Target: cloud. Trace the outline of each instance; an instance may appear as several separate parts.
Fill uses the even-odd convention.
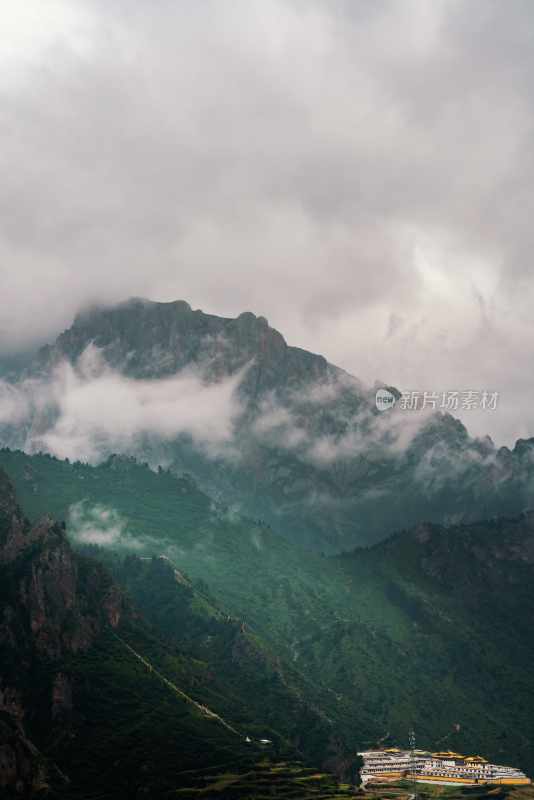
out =
[[[109,366],[101,350],[90,343],[74,365],[64,360],[55,367],[50,378],[31,378],[12,384],[0,380],[0,425],[3,429],[3,440],[28,452],[48,452],[58,457],[97,463],[114,452],[146,456],[147,445],[173,441],[182,435],[189,436],[196,447],[210,457],[222,457],[233,460],[240,457],[240,422],[244,407],[237,391],[248,367],[214,383],[205,379],[209,366],[187,368],[168,378],[156,380],[130,379]],[[304,461],[320,466],[374,451],[393,455],[404,451],[429,418],[427,413],[376,413],[368,400],[363,386],[342,373],[330,382],[312,383],[297,393],[290,392],[283,401],[272,392],[262,399],[248,431],[253,441],[290,451]],[[308,413],[310,405],[315,412],[318,405],[322,407],[322,422],[328,417],[328,429],[336,428],[337,433],[325,433],[313,421],[317,417]],[[10,439],[9,430],[14,431],[19,440]]]
[[[26,383],[26,389],[22,386],[17,386],[9,383],[8,381],[0,380],[0,425],[17,425],[24,422],[28,418],[30,411],[30,405],[27,393],[28,386]]]
[[[329,382],[311,383],[296,393],[290,393],[286,400],[279,400],[272,392],[260,404],[258,414],[252,425],[252,434],[260,442],[279,448],[290,450],[302,460],[323,468],[336,461],[353,459],[365,453],[369,457],[397,456],[405,452],[410,446],[417,435],[429,422],[432,412],[428,409],[414,413],[402,410],[397,406],[386,413],[378,413],[374,407],[374,396],[362,384],[341,373],[336,379]],[[308,414],[310,405],[315,413]],[[317,415],[317,406],[321,407],[321,413]]]
[[[295,409],[290,408],[276,399],[273,393],[271,393],[261,401],[258,412],[252,424],[252,434],[255,439],[286,449],[294,450],[305,444],[309,438],[309,434],[298,421],[295,415]]]
[[[534,163],[531,145],[534,110],[532,28],[534,9],[528,0],[433,1],[411,0],[237,0],[229,6],[211,0],[150,3],[51,0],[44,15],[41,2],[6,0],[2,9],[6,32],[0,60],[0,123],[4,139],[0,159],[0,352],[9,353],[34,345],[67,326],[78,309],[94,302],[115,302],[136,294],[162,300],[185,299],[212,312],[233,316],[248,308],[266,316],[294,343],[321,353],[371,384],[377,377],[405,389],[496,389],[504,400],[497,414],[464,417],[478,434],[489,431],[497,440],[532,433],[530,359],[534,286],[531,270]]]
[[[244,370],[216,384],[205,382],[200,368],[185,369],[174,376],[159,380],[133,380],[125,377],[108,366],[97,348],[90,344],[74,366],[65,361],[56,367],[50,379],[26,380],[14,385],[0,381],[0,425],[14,425],[24,423],[22,448],[30,452],[44,451],[60,457],[96,462],[112,452],[135,452],[143,436],[168,441],[183,435],[189,435],[196,446],[211,457],[231,448],[234,422],[241,408],[236,390],[244,374]]]
[[[307,455],[310,460],[318,465],[328,465],[334,461],[353,458],[365,454],[373,458],[390,457],[400,455],[408,449],[417,435],[427,425],[431,413],[423,412],[414,415],[397,409],[381,414],[374,414],[367,408],[356,417],[348,431],[340,436],[320,436],[310,446]]]
[[[86,501],[80,501],[70,506],[68,514],[68,528],[69,536],[76,542],[80,544],[91,544],[103,547],[110,547],[122,549],[141,550],[145,548],[149,540],[142,540],[128,533],[127,528],[127,520],[114,509],[100,504],[91,505]]]

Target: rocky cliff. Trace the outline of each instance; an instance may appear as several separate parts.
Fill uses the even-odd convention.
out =
[[[62,665],[71,654],[87,651],[107,626],[117,627],[126,608],[124,599],[100,565],[82,560],[74,554],[66,538],[64,527],[46,518],[33,526],[26,520],[17,504],[13,488],[5,473],[0,472],[0,787],[27,795],[46,787],[48,767],[46,760],[25,733],[25,721],[30,718],[32,726],[49,730],[46,739],[53,737],[56,730],[69,724],[73,710],[71,678]]]
[[[96,308],[79,314],[70,328],[60,335],[53,346],[42,349],[36,365],[45,372],[64,358],[74,363],[90,342],[104,352],[107,363],[125,374],[137,378],[159,378],[173,374],[190,365],[198,365],[205,369],[212,380],[233,374],[248,365],[251,369],[244,379],[244,389],[251,398],[273,389],[286,388],[345,374],[322,357],[288,345],[282,335],[270,326],[264,317],[246,311],[234,319],[220,317],[195,310],[185,301],[158,303],[140,299],[135,299],[111,308]]]

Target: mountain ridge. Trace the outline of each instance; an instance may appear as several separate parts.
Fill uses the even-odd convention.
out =
[[[111,308],[94,308],[79,314],[73,325],[59,336],[54,345],[45,346],[25,374],[30,386],[36,380],[53,387],[51,405],[24,423],[0,430],[0,444],[24,448],[29,435],[29,451],[46,448],[47,434],[59,425],[61,436],[72,437],[74,452],[78,436],[92,442],[93,458],[105,459],[114,452],[125,452],[149,463],[191,473],[206,492],[267,521],[278,530],[307,547],[333,553],[378,540],[399,528],[428,519],[444,525],[514,513],[530,507],[534,477],[534,438],[519,440],[513,448],[496,448],[490,438],[471,438],[462,422],[447,412],[435,411],[427,415],[395,408],[381,413],[376,408],[374,391],[321,356],[290,346],[265,318],[246,312],[233,319],[204,314],[183,301],[164,303],[135,299]],[[113,425],[106,426],[106,403],[118,388],[131,398],[144,422],[118,442],[113,439]],[[202,407],[205,421],[186,420],[180,433],[154,433],[151,428],[180,408],[181,376],[194,381],[196,388],[187,408]],[[102,417],[92,414],[88,430],[84,417],[93,396],[82,394],[108,376],[108,396],[98,396]],[[176,388],[169,385],[165,408],[150,410],[148,390],[178,377]],[[201,435],[224,417],[214,447],[199,445],[188,425]],[[68,363],[70,371],[59,385],[54,384],[54,369]],[[223,387],[224,395],[204,395],[205,387]],[[79,365],[92,347],[90,364]]]
[[[111,366],[120,367],[126,374],[136,377],[159,377],[177,372],[192,361],[211,361],[211,377],[220,377],[222,370],[235,371],[241,368],[254,357],[260,357],[264,365],[247,388],[256,386],[258,391],[272,388],[270,369],[273,362],[286,360],[297,365],[302,358],[301,373],[321,378],[330,374],[348,374],[331,364],[321,355],[310,353],[306,350],[288,345],[282,334],[270,326],[266,318],[249,311],[243,312],[235,318],[218,316],[194,309],[185,301],[156,302],[140,298],[132,298],[123,303],[109,307],[94,307],[78,314],[69,328],[57,337],[55,345],[47,345],[39,351],[32,369],[47,369],[63,357],[74,361],[81,355],[89,340],[106,351],[106,357]],[[150,362],[151,351],[143,364],[129,357],[136,345],[144,350],[156,347],[167,348],[167,360]],[[226,359],[229,350],[221,337],[238,350],[237,357]],[[130,323],[132,316],[136,319],[135,329]],[[187,339],[195,339],[189,348]]]

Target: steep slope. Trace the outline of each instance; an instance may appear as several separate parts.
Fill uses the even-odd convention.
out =
[[[353,734],[348,740],[337,732],[329,707],[330,696],[326,689],[292,668],[290,656],[280,662],[278,627],[300,627],[299,609],[285,589],[296,581],[297,595],[313,597],[314,618],[327,620],[331,603],[335,601],[338,587],[320,577],[324,560],[293,547],[263,524],[245,519],[212,501],[188,478],[178,479],[170,472],[155,472],[125,457],[114,457],[99,467],[62,462],[47,456],[28,457],[21,452],[0,451],[0,464],[8,471],[31,518],[38,518],[46,506],[60,519],[67,519],[70,536],[79,544],[108,541],[118,553],[148,556],[168,553],[184,576],[185,585],[175,582],[173,573],[163,561],[150,562],[131,559],[120,569],[115,561],[105,561],[120,581],[126,585],[148,618],[185,650],[189,634],[183,623],[191,625],[197,647],[205,635],[214,637],[211,647],[189,650],[194,657],[208,662],[204,675],[198,674],[203,691],[217,684],[213,677],[206,680],[206,672],[216,673],[224,666],[226,691],[235,695],[236,687],[248,686],[247,692],[235,702],[235,711],[250,725],[271,725],[270,739],[278,733],[316,762],[337,768],[357,742]],[[210,592],[211,578],[224,571],[226,588],[222,594]],[[270,603],[274,593],[279,595],[277,613],[273,619]],[[309,573],[300,568],[304,557],[314,567]],[[324,608],[322,593],[327,590],[330,599]],[[196,580],[192,588],[188,586],[188,573]],[[251,582],[257,577],[256,590],[251,594]],[[227,661],[221,660],[221,648],[227,651]],[[222,697],[226,708],[230,699]],[[210,578],[207,587],[203,578]]]
[[[163,559],[108,560],[115,577],[93,557],[72,551],[63,527],[48,519],[33,525],[22,516],[11,483],[0,469],[0,665],[1,740],[0,786],[12,792],[23,790],[32,795],[49,788],[59,796],[71,798],[157,796],[180,787],[201,786],[231,767],[237,779],[268,756],[262,770],[248,785],[278,783],[280,776],[268,758],[275,756],[341,766],[339,742],[334,742],[330,721],[303,698],[290,670],[285,671],[265,646],[242,623],[223,612]],[[145,613],[143,620],[115,580],[120,579]],[[335,779],[324,774],[322,788],[335,789]],[[302,763],[294,767],[295,777],[308,775]],[[272,741],[265,752],[258,740],[267,737]],[[305,796],[295,784],[295,796]]]
[[[388,686],[399,685],[392,729],[398,729],[401,719],[411,715],[417,724],[421,744],[434,744],[438,727],[448,736],[451,749],[468,750],[477,748],[496,761],[524,764],[526,769],[533,771],[532,744],[534,740],[532,689],[534,682],[534,641],[531,630],[534,607],[534,596],[531,589],[534,576],[534,515],[528,514],[447,528],[429,524],[420,525],[366,551],[358,551],[338,559],[344,575],[367,605],[368,624],[379,636],[386,634],[397,643],[397,661],[388,677]],[[359,673],[348,661],[348,673],[341,679],[359,681]],[[381,713],[386,726],[393,715]],[[350,626],[344,634],[350,636]]]
[[[83,562],[73,555],[62,528],[46,518],[33,526],[24,518],[16,502],[13,488],[4,472],[0,471],[0,606],[1,612],[0,643],[0,710],[2,714],[3,757],[0,772],[0,783],[4,788],[24,792],[44,790],[50,770],[44,757],[33,743],[26,738],[23,723],[27,721],[40,742],[39,731],[46,730],[53,739],[62,724],[66,724],[72,711],[70,680],[61,667],[68,655],[88,650],[106,627],[119,625],[124,609],[123,600],[99,564]]]
[[[111,559],[101,552],[100,556],[109,566],[117,581],[126,588],[148,621],[183,654],[198,664],[195,689],[215,708],[255,740],[270,738],[276,751],[296,752],[310,763],[345,774],[354,760],[354,753],[343,740],[328,714],[325,693],[315,691],[312,683],[307,681],[244,621],[223,611],[205,585],[195,585],[164,556],[149,559],[132,556]]]
[[[488,756],[532,770],[534,655],[530,626],[534,610],[532,548],[534,521],[532,515],[448,528],[425,524],[372,547],[331,559],[299,549],[264,525],[213,504],[189,479],[178,479],[168,472],[155,473],[129,459],[113,458],[99,467],[67,464],[48,457],[1,451],[0,462],[10,469],[34,516],[48,503],[69,520],[70,535],[79,541],[111,530],[90,510],[115,511],[108,520],[125,522],[120,535],[107,539],[107,552],[123,554],[133,547],[138,557],[167,555],[186,583],[171,597],[169,583],[153,576],[165,561],[132,562],[116,568],[144,608],[171,640],[186,605],[208,603],[208,616],[219,607],[235,619],[228,632],[244,623],[252,639],[265,643],[271,658],[278,659],[279,671],[312,707],[332,721],[332,729],[350,753],[388,734],[402,744],[411,725],[415,724],[421,746],[434,747],[460,723],[451,743],[456,749],[480,751]],[[197,659],[210,650],[221,660],[228,647],[222,627],[197,618],[181,645]],[[68,512],[82,503],[86,516]],[[215,637],[205,649],[205,634]],[[188,593],[189,575],[195,592]]]
[[[459,421],[439,410],[429,415],[395,408],[382,414],[375,409],[374,392],[321,356],[290,346],[263,318],[247,312],[232,320],[193,310],[186,302],[162,303],[134,300],[116,307],[85,312],[52,345],[43,349],[25,375],[27,386],[52,380],[58,365],[72,364],[76,393],[68,396],[68,385],[55,386],[49,405],[36,402],[33,417],[0,427],[0,443],[29,450],[53,448],[56,440],[45,435],[58,429],[85,458],[84,440],[91,439],[90,456],[95,461],[117,451],[192,474],[207,493],[238,505],[249,516],[263,519],[291,540],[325,552],[337,552],[381,539],[400,527],[427,519],[443,524],[473,520],[497,514],[513,514],[531,506],[534,475],[533,440],[519,441],[513,450],[496,448],[489,439],[472,439]],[[127,377],[129,393],[149,382],[192,372],[208,387],[231,378],[237,382],[234,415],[224,423],[233,429],[225,448],[200,447],[187,428],[179,435],[157,433],[145,425],[117,439],[105,424],[106,402],[112,402],[117,383],[108,385],[108,398],[80,393],[98,378],[102,364],[79,365],[91,347],[114,376]],[[83,414],[95,403],[102,403],[102,419],[92,412],[90,437],[85,436]],[[173,416],[180,401],[179,393],[159,415]],[[213,396],[213,425],[221,413]],[[146,397],[138,400],[146,415]],[[75,420],[67,418],[74,408]]]

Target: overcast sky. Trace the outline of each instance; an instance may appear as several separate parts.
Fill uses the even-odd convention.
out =
[[[321,353],[369,383],[381,378],[406,390],[491,390],[501,392],[498,411],[463,415],[472,433],[489,432],[498,444],[534,433],[532,362],[534,279],[531,267],[534,233],[534,5],[531,0],[210,0],[89,0],[3,0],[0,10],[0,353],[11,353],[54,337],[84,304],[140,295],[159,300],[184,299],[208,312],[233,316],[247,309],[264,315],[293,343]]]

